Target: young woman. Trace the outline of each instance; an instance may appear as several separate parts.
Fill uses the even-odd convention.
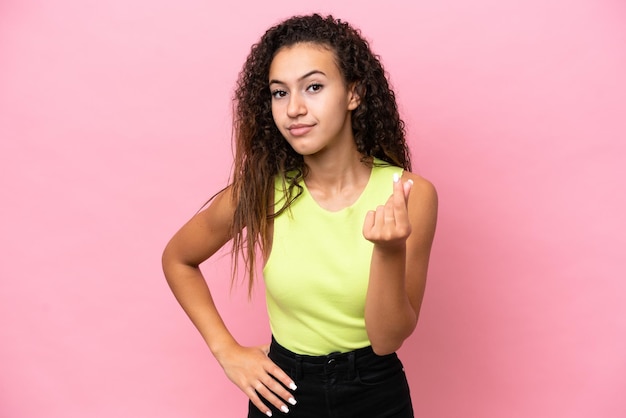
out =
[[[413,411],[404,370],[395,352],[416,327],[425,285],[429,256],[435,229],[437,206],[436,191],[428,181],[410,171],[410,158],[395,100],[379,61],[356,29],[330,16],[295,16],[268,30],[251,51],[238,80],[234,126],[236,152],[232,182],[172,237],[163,254],[163,269],[171,289],[228,376],[250,399],[249,418],[282,415],[317,418],[330,417],[413,417]],[[242,347],[225,327],[198,266],[232,239],[234,272],[241,258],[251,283],[255,276],[255,263],[262,263],[272,336],[270,345]]]

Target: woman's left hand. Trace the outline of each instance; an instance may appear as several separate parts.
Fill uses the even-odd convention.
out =
[[[409,219],[407,206],[408,198],[413,182],[411,179],[403,183],[396,173],[394,177],[393,192],[385,204],[377,207],[376,210],[369,211],[366,216],[363,228],[363,234],[366,239],[379,246],[390,248],[404,246],[408,237],[411,233],[411,225]]]

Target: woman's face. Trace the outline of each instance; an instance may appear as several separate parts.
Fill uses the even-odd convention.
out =
[[[354,144],[350,114],[359,105],[359,98],[353,87],[347,85],[337,65],[334,52],[325,46],[311,43],[301,43],[280,49],[271,63],[269,74],[269,86],[272,96],[272,112],[274,121],[282,134],[295,151],[305,156],[328,151],[339,145]]]

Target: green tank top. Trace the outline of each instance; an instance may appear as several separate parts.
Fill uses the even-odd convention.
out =
[[[333,352],[345,352],[370,345],[365,326],[364,314],[365,298],[369,280],[370,264],[373,245],[363,237],[362,229],[366,213],[385,203],[392,193],[394,172],[401,175],[402,169],[376,159],[368,183],[356,202],[350,206],[335,212],[324,209],[317,204],[302,181],[303,192],[293,203],[290,209],[275,218],[272,249],[263,271],[265,281],[267,306],[271,330],[277,342],[293,352],[309,355],[324,355]],[[278,209],[283,204],[282,180],[277,177],[275,199]]]

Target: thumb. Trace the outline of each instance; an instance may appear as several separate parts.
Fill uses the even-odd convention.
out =
[[[408,201],[408,199],[411,189],[413,185],[413,180],[410,179],[403,184],[403,189],[404,193],[405,201]]]

